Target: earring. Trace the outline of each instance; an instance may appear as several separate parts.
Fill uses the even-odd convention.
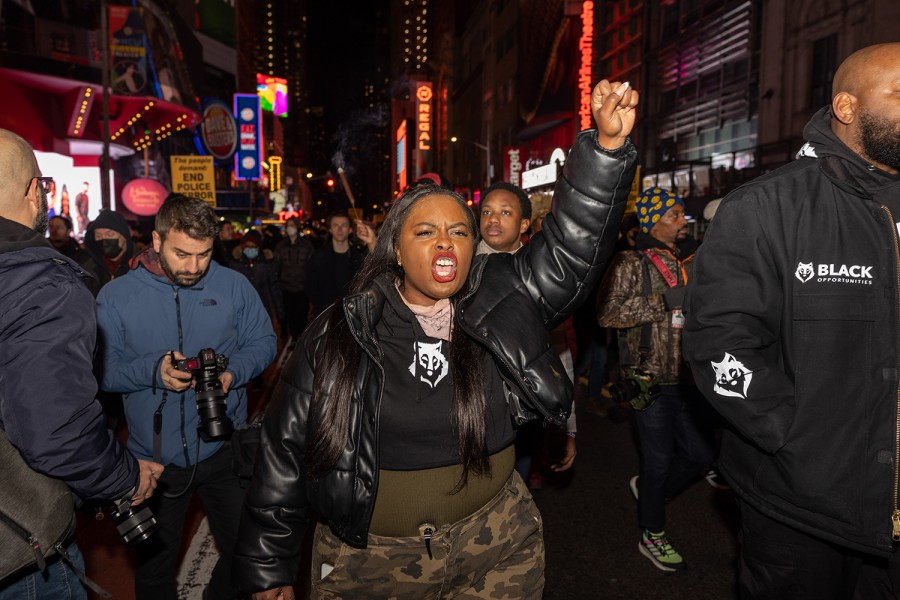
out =
[[[399,256],[397,259],[397,263],[398,267],[402,267],[402,262]]]

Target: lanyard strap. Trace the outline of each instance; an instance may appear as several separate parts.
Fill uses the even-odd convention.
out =
[[[671,272],[659,256],[658,254],[649,250],[643,250],[642,252],[653,263],[664,279],[669,288],[675,288],[678,284],[677,277]]]

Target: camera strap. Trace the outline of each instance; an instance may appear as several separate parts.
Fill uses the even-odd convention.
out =
[[[167,390],[163,390],[161,401],[153,416],[153,458],[154,462],[161,463],[161,435],[163,419],[163,409],[167,399]]]
[[[153,368],[152,391],[154,396],[158,387],[162,389],[162,396],[161,401],[153,416],[153,458],[154,462],[161,463],[161,441],[162,419],[162,412],[167,399],[168,391],[161,382],[157,387],[157,376],[160,372],[162,361],[167,357],[173,357],[172,352],[167,352],[160,357],[155,363]]]
[[[665,281],[669,288],[677,287],[678,283],[677,277],[668,268],[658,254],[657,254],[651,250],[642,250],[642,254],[648,258],[654,265]],[[682,272],[684,276],[684,271],[682,267]]]
[[[163,389],[162,399],[153,417],[153,461],[161,464],[161,436],[163,419],[162,412],[167,399],[167,390]],[[198,435],[196,446],[196,451],[192,474],[189,481],[181,491],[176,493],[168,492],[162,492],[163,496],[169,498],[176,498],[181,496],[191,489],[199,460],[200,444],[200,439]]]

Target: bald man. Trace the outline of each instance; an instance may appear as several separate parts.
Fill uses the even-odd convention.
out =
[[[134,458],[112,437],[95,397],[97,385],[92,372],[96,327],[93,296],[79,279],[87,275],[76,263],[60,254],[43,238],[47,227],[47,191],[51,179],[43,177],[31,148],[21,137],[0,128],[0,332],[0,430],[0,444],[11,444],[48,488],[67,488],[82,499],[113,500],[127,498],[137,505],[151,495],[163,466]],[[11,556],[30,551],[32,543],[16,537],[12,529],[0,523],[0,598],[86,599],[86,594],[73,572],[73,566],[83,571],[83,560],[72,536],[60,539],[39,539],[41,552],[49,554],[44,574],[34,565],[12,570]],[[31,497],[34,489],[13,476],[9,465],[4,465],[0,510],[7,515],[20,513],[21,506],[51,499]],[[60,560],[50,548],[59,541],[66,546],[71,565]]]
[[[701,391],[730,424],[723,438],[719,468],[739,497],[742,522],[740,577],[741,598],[897,598],[884,569],[900,536],[900,293],[900,42],[867,47],[848,57],[835,74],[832,103],[815,113],[803,132],[807,140],[796,161],[737,189],[723,200],[699,252],[685,304],[684,350]],[[872,589],[872,577],[880,579],[878,590]]]

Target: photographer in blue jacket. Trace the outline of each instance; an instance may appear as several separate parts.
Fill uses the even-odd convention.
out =
[[[255,289],[245,277],[212,261],[213,244],[220,224],[211,206],[198,199],[172,194],[157,213],[152,246],[133,259],[130,272],[105,286],[98,298],[98,317],[103,347],[102,389],[122,393],[130,437],[128,446],[137,457],[154,457],[167,468],[159,483],[162,491],[151,503],[161,527],[156,536],[138,548],[135,584],[137,600],[176,600],[177,561],[186,514],[193,491],[201,497],[220,555],[204,597],[210,600],[235,599],[229,580],[243,490],[233,470],[229,439],[231,428],[243,424],[247,417],[246,383],[264,371],[276,354],[276,339],[270,320]]]

